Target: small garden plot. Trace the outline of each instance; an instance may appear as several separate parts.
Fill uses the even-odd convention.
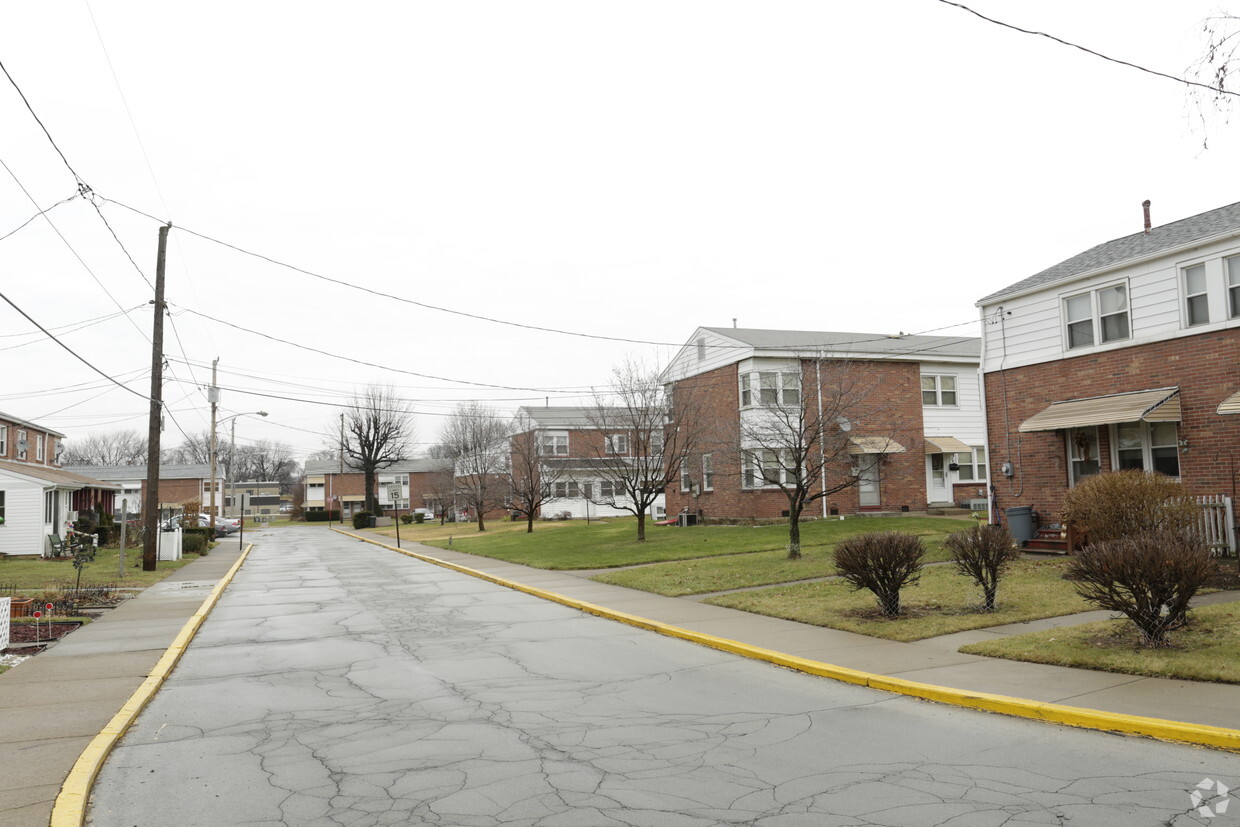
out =
[[[981,591],[973,581],[958,574],[951,565],[926,567],[919,583],[902,591],[902,615],[888,620],[882,616],[870,591],[853,591],[846,582],[835,580],[778,587],[707,598],[706,603],[898,641],[914,641],[961,631],[1077,613],[1093,608],[1076,594],[1070,582],[1062,579],[1065,563],[1061,560],[1022,560],[1013,564],[999,585],[997,611],[981,611]]]
[[[1200,607],[1190,611],[1188,625],[1170,633],[1170,645],[1156,648],[1144,647],[1138,629],[1125,618],[1048,630],[973,644],[961,648],[961,652],[1021,661],[1092,669],[1144,676],[1230,683],[1240,683],[1240,605],[1232,603]]]

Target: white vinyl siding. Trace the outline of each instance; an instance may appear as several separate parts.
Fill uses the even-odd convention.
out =
[[[1227,271],[1227,292],[1229,312],[1229,318],[1234,319],[1240,318],[1240,256],[1226,259]]]
[[[1126,283],[1118,283],[1065,297],[1063,303],[1065,346],[1070,350],[1092,347],[1096,344],[1105,344],[1129,339],[1131,335],[1131,323],[1128,287]]]
[[[924,406],[954,407],[958,405],[957,382],[955,375],[931,375],[923,374],[921,378],[922,402]]]

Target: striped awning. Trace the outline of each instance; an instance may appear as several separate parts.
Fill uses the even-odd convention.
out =
[[[311,475],[306,477],[306,483],[313,485],[325,485],[325,479],[324,475]]]
[[[925,441],[925,454],[958,453],[972,454],[972,448],[957,438],[950,436],[926,436]]]
[[[1240,391],[1237,391],[1222,402],[1217,409],[1217,414],[1240,414]]]
[[[896,441],[887,437],[849,437],[850,446],[848,450],[850,454],[882,454],[903,453],[906,449]]]
[[[345,495],[335,498],[341,502],[352,503],[365,501],[365,495]]]
[[[1139,421],[1160,422],[1178,422],[1182,418],[1178,387],[1171,387],[1055,402],[1022,423],[1018,430],[1023,433],[1060,430],[1070,428]]]

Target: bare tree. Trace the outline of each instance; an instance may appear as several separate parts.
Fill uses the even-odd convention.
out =
[[[1185,71],[1186,79],[1197,85],[1190,86],[1190,95],[1200,121],[1204,129],[1211,111],[1219,116],[1224,124],[1229,121],[1237,95],[1232,83],[1234,76],[1240,69],[1240,15],[1221,11],[1203,20],[1201,24],[1202,50],[1199,56]],[[1208,148],[1208,137],[1203,142],[1203,148]]]
[[[669,394],[656,372],[637,362],[627,361],[613,370],[610,395],[597,394],[594,405],[586,411],[586,420],[600,437],[592,448],[591,471],[601,484],[590,492],[589,499],[594,503],[628,511],[637,517],[637,542],[644,542],[646,518],[651,507],[673,479],[678,477],[681,464],[705,442],[708,434],[706,417],[701,415],[699,398],[693,383],[681,383],[674,395]]]
[[[457,496],[477,515],[478,531],[485,531],[485,512],[507,502],[509,492],[507,482],[511,425],[493,409],[477,402],[460,403],[445,423],[440,439],[455,467]]]
[[[377,472],[407,458],[414,431],[409,403],[398,396],[391,386],[371,385],[363,390],[355,393],[349,405],[344,408],[344,430],[342,449],[349,465],[361,470],[364,475],[364,493],[366,510],[376,514],[379,509],[376,493],[376,480]]]
[[[562,465],[548,457],[540,444],[536,422],[525,413],[518,413],[513,422],[513,435],[511,439],[509,471],[511,494],[511,510],[525,517],[527,522],[527,533],[532,533],[535,517],[546,502],[554,498],[555,483],[560,479],[564,472]]]
[[[846,359],[801,359],[799,372],[759,373],[760,382],[769,376],[773,381],[749,388],[753,407],[741,412],[740,433],[742,488],[777,488],[787,498],[789,527],[788,558],[801,558],[800,520],[808,504],[858,484],[861,480],[853,452],[859,442],[867,453],[880,455],[904,450],[889,432],[876,431],[872,423],[880,421],[881,406],[873,400],[876,379],[866,377],[866,371]]]
[[[181,444],[164,450],[160,461],[175,464],[198,464],[210,462],[211,435],[209,429],[198,433],[188,433],[185,440]],[[227,439],[217,439],[217,457],[225,467],[231,461],[232,451]]]
[[[281,493],[288,493],[292,484],[300,473],[300,464],[293,458],[291,445],[283,442],[267,440],[258,440],[250,445],[237,447],[236,469],[238,478],[267,482],[273,481],[281,483]]]
[[[105,466],[138,465],[145,463],[147,459],[147,440],[132,429],[112,432],[94,434],[80,439],[67,440],[60,462],[64,465],[100,465]]]
[[[446,522],[449,512],[453,508],[456,495],[456,481],[450,447],[438,443],[428,449],[428,458],[439,460],[443,463],[429,474],[424,490],[425,504],[438,514],[441,526]]]

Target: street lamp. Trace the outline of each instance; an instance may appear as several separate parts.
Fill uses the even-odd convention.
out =
[[[217,481],[217,462],[216,435],[214,427],[211,436],[211,506],[212,532],[214,534],[215,522],[217,515],[216,505]],[[225,422],[232,421],[230,432],[230,450],[235,453],[235,420],[240,417],[250,415],[266,417],[268,413],[264,411],[256,411],[234,414],[224,418],[215,423],[217,427]],[[231,482],[233,468],[231,463],[228,476]]]

